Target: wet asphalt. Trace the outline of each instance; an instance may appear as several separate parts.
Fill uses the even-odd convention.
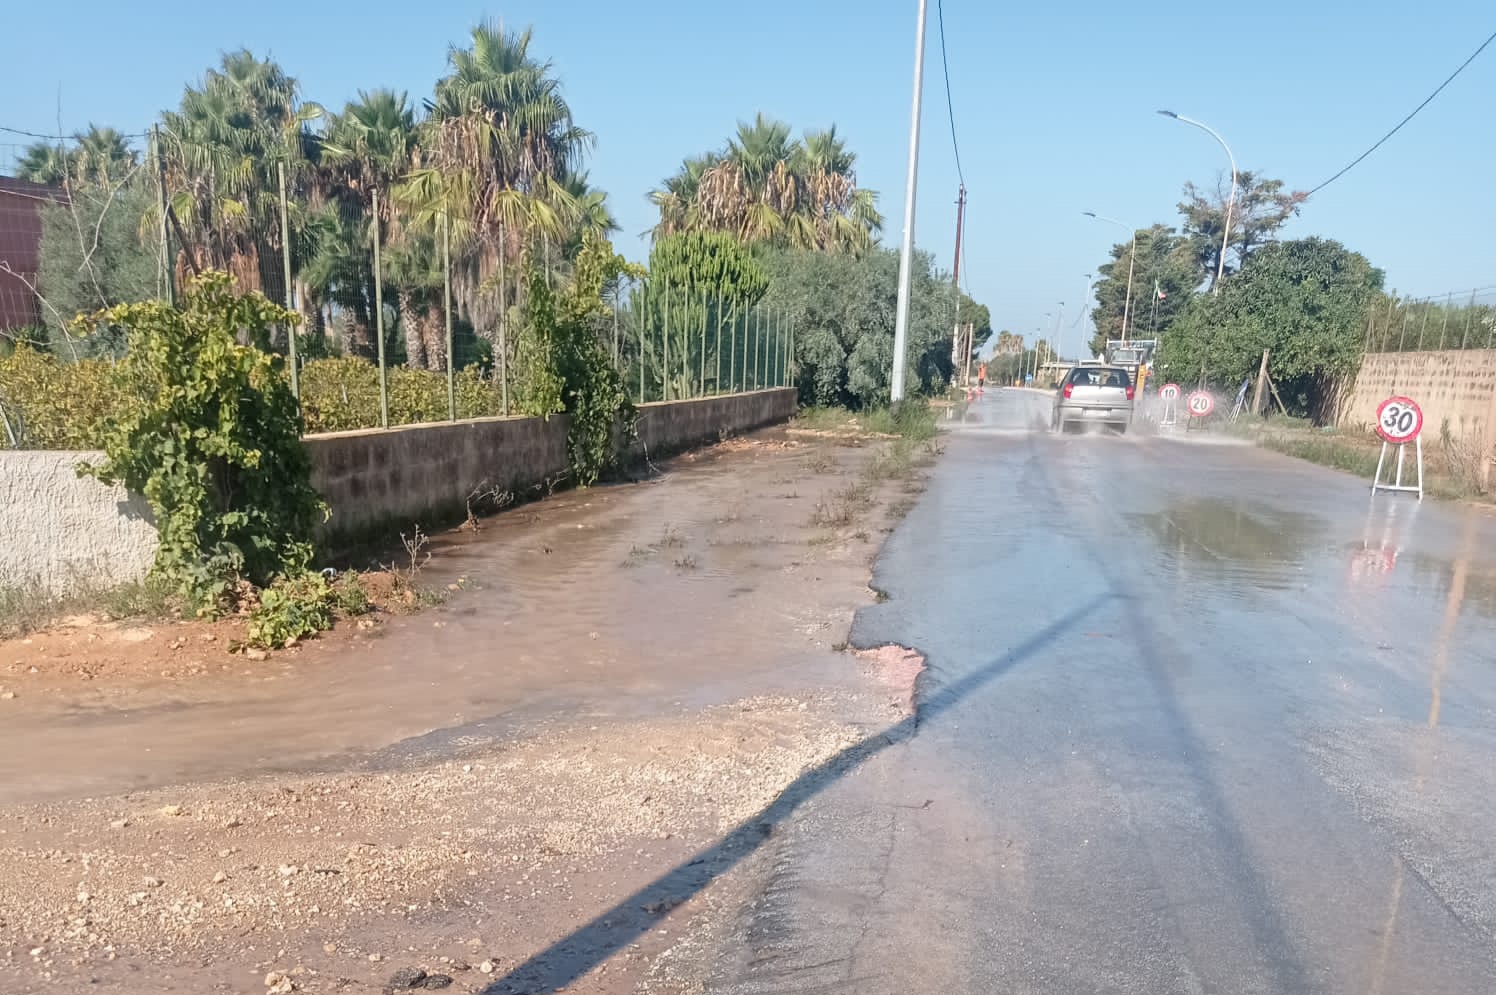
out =
[[[1368,494],[1366,482],[1204,433],[1056,437],[1043,430],[1051,402],[1034,391],[992,390],[948,436],[926,493],[880,554],[873,583],[890,597],[857,615],[853,645],[902,644],[928,654],[915,732],[828,778],[745,867],[752,887],[718,946],[710,991],[751,993],[1329,993],[1496,993],[1496,518],[1482,509]]]

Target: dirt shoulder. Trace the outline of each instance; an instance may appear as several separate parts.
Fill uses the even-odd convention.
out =
[[[221,660],[211,625],[77,630],[95,666],[40,666],[23,640],[0,644],[5,687],[0,738],[0,974],[10,991],[382,991],[404,967],[461,991],[492,989],[526,959],[565,941],[608,945],[593,934],[622,931],[573,991],[630,991],[705,889],[678,887],[631,907],[619,901],[683,872],[701,881],[787,785],[904,716],[918,661],[839,652],[854,610],[874,597],[865,584],[880,537],[918,495],[920,447],[843,429],[767,432],[673,461],[651,482],[580,491],[497,517],[474,533],[438,535],[426,580],[453,590],[445,606],[306,643],[263,661]]]

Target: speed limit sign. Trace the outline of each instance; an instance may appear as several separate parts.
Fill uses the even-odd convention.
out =
[[[1198,390],[1188,396],[1186,403],[1190,416],[1196,418],[1204,418],[1212,413],[1214,406],[1214,398],[1208,391]]]
[[[1423,426],[1423,414],[1418,404],[1411,399],[1403,396],[1395,396],[1385,400],[1379,405],[1376,415],[1376,432],[1387,443],[1399,445],[1414,441],[1419,435]]]
[[[1176,384],[1172,383],[1168,383],[1161,386],[1159,391],[1159,395],[1162,400],[1169,401],[1176,400],[1180,395],[1180,387]]]

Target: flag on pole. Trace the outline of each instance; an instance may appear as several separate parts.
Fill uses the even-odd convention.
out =
[[[1155,298],[1160,301],[1165,299],[1166,294],[1159,285],[1158,281],[1155,279]]]

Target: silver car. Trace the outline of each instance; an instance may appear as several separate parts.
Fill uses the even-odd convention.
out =
[[[1083,365],[1073,368],[1063,379],[1057,391],[1053,410],[1052,423],[1055,431],[1063,432],[1068,426],[1080,424],[1098,424],[1120,433],[1126,431],[1133,413],[1135,389],[1126,368],[1098,365]]]

